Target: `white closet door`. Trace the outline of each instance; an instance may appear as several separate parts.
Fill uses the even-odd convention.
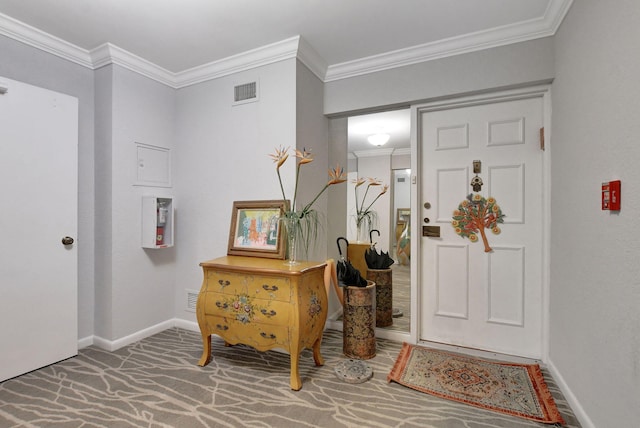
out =
[[[0,206],[0,224],[3,232],[0,241],[0,344],[0,381],[8,379],[77,354],[77,242],[66,246],[61,242],[65,236],[76,240],[77,229],[78,103],[76,98],[0,77],[0,87],[6,88],[6,93],[0,95],[0,182],[2,186],[2,202]]]

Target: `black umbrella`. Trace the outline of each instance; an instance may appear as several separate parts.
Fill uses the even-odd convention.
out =
[[[367,265],[369,269],[388,269],[395,261],[390,257],[388,253],[382,252],[378,253],[375,248],[372,237],[373,232],[377,232],[380,237],[380,232],[374,228],[370,233],[370,242],[371,244],[370,248],[366,250],[364,255]]]
[[[337,241],[338,250],[340,255],[340,259],[337,264],[337,277],[340,286],[356,286],[363,287],[367,285],[366,279],[362,277],[360,273],[349,261],[344,258],[340,245],[341,240],[345,241],[347,248],[349,244],[347,239],[343,237],[338,237],[336,243]]]

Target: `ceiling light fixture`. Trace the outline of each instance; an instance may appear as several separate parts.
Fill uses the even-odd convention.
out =
[[[368,142],[373,145],[376,146],[381,146],[385,144],[389,141],[391,135],[387,134],[377,133],[379,134],[374,134],[369,136],[368,138]]]

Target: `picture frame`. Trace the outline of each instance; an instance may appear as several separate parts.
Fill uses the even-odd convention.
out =
[[[285,251],[284,234],[279,219],[288,209],[289,201],[279,200],[260,200],[258,201],[234,201],[232,212],[227,255],[234,255],[280,259],[285,259]]]
[[[397,212],[396,217],[397,223],[403,222],[408,222],[410,218],[410,214],[411,212],[410,208],[397,208]]]

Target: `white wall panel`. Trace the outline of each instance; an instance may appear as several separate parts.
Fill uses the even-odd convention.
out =
[[[451,223],[453,212],[462,200],[467,194],[467,190],[470,180],[468,167],[460,168],[440,169],[436,170],[436,176],[438,192],[437,210],[437,217],[436,221],[442,223]]]
[[[525,164],[518,164],[516,165],[508,165],[492,166],[488,168],[489,184],[489,191],[488,196],[495,197],[505,216],[504,223],[509,224],[523,224],[525,221]]]
[[[436,308],[436,316],[441,316],[468,319],[469,297],[469,273],[468,269],[469,257],[467,245],[437,245],[436,255],[437,259],[436,264],[437,268],[436,277],[436,293],[437,297]]]
[[[469,127],[467,123],[463,123],[444,127],[439,127],[436,131],[436,150],[464,149],[469,147]]]
[[[487,146],[495,146],[521,144],[524,144],[524,117],[517,118],[496,121],[489,121],[487,125]]]
[[[524,326],[524,307],[526,303],[524,297],[524,260],[525,254],[524,247],[501,247],[495,246],[487,259],[488,263],[488,303],[487,320],[491,323],[519,326]]]

